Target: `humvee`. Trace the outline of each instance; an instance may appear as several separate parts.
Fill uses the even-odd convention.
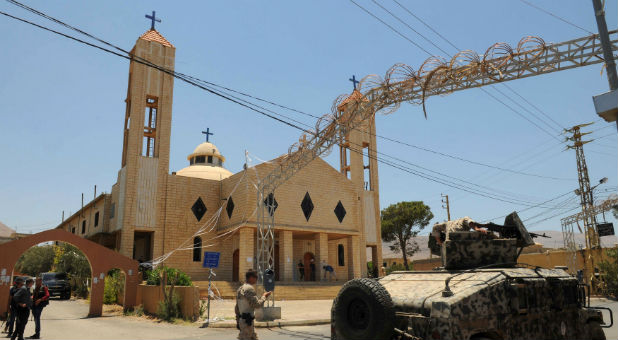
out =
[[[515,212],[505,218],[505,223],[498,236],[476,232],[451,232],[439,248],[443,266],[432,271],[404,271],[394,272],[377,280],[368,278],[354,279],[344,284],[334,301],[331,311],[331,340],[371,339],[583,339],[601,340],[605,338],[602,327],[611,327],[604,324],[600,307],[591,307],[587,287],[561,268],[548,269],[516,263],[523,247],[535,244]]]

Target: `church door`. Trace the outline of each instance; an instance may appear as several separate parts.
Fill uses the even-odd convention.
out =
[[[305,271],[304,280],[307,281],[315,281],[315,272],[312,276],[311,262],[312,258],[314,261],[314,254],[310,252],[308,252],[304,254],[303,262],[304,264],[304,273]]]
[[[233,253],[233,265],[232,272],[233,270],[232,277],[232,281],[234,282],[238,282],[239,280],[239,251],[237,248]]]

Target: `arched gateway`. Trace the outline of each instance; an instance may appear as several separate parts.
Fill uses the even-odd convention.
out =
[[[38,244],[51,241],[57,241],[69,243],[80,249],[89,261],[92,273],[89,316],[101,316],[104,290],[104,278],[108,271],[115,268],[122,269],[126,275],[124,305],[125,310],[135,306],[136,300],[137,286],[139,282],[138,267],[138,262],[98,244],[60,229],[53,229],[45,231],[20,239],[0,245],[0,316],[5,316],[7,312],[9,292],[13,270],[20,256],[28,249]]]

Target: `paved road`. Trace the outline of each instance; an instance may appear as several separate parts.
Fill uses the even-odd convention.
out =
[[[81,301],[64,301],[55,299],[50,301],[50,305],[44,309],[42,316],[42,339],[53,339],[236,339],[237,333],[236,329],[205,329],[196,327],[192,325],[177,325],[161,322],[156,322],[140,318],[117,316],[105,316],[98,318],[87,318],[89,305]],[[330,338],[330,325],[321,325],[306,327],[288,327],[280,329],[258,329],[259,338],[263,340],[274,339],[300,339],[321,340]],[[34,321],[29,321],[26,328],[25,337],[34,334]]]
[[[204,329],[189,325],[177,325],[161,322],[152,321],[140,318],[117,316],[105,316],[98,318],[86,318],[88,310],[88,305],[82,301],[68,301],[52,300],[50,304],[44,311],[42,317],[42,335],[44,339],[236,339],[237,333],[235,329]],[[289,327],[278,329],[257,329],[261,340],[278,339],[293,339],[324,340],[330,338],[330,325],[319,325],[321,326],[298,327]],[[596,306],[604,306],[612,309],[615,317],[618,317],[618,302],[604,299],[593,299],[591,305]],[[610,329],[605,329],[607,339],[618,339],[618,323]],[[31,320],[27,326],[25,335],[30,337],[34,332],[34,324]],[[604,318],[608,316],[608,312],[604,312]]]

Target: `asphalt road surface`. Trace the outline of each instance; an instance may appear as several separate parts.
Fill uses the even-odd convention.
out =
[[[81,301],[70,301],[52,300],[48,307],[44,309],[42,317],[42,339],[53,339],[236,339],[237,333],[236,329],[209,329],[199,328],[193,325],[178,325],[161,322],[157,322],[140,318],[117,316],[105,316],[98,318],[87,318],[88,304]],[[318,325],[320,326],[291,327],[268,329],[258,329],[259,338],[263,340],[276,339],[296,339],[319,340],[330,338],[330,325]],[[618,302],[604,299],[593,299],[590,305],[608,307],[613,310],[615,321],[618,316]],[[607,339],[618,339],[618,326],[615,322],[613,327],[605,330]],[[34,321],[29,321],[26,328],[25,337],[34,334]],[[604,310],[604,317],[607,322],[609,314]]]
[[[82,301],[68,301],[52,299],[49,306],[44,309],[41,322],[41,335],[43,339],[159,339],[236,339],[238,334],[237,329],[214,329],[200,328],[194,325],[178,325],[152,321],[141,318],[118,316],[105,316],[97,318],[87,318],[89,305]],[[317,340],[330,339],[330,325],[318,325],[320,326],[291,327],[272,329],[257,329],[259,338],[263,340],[273,339],[304,339]],[[24,334],[26,338],[34,333],[34,322],[29,320]]]

